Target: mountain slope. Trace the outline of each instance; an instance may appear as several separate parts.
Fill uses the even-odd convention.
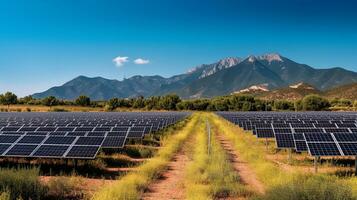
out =
[[[100,77],[91,78],[80,76],[68,82],[61,86],[51,88],[41,93],[37,93],[33,95],[36,98],[41,98],[52,95],[62,99],[73,99],[80,95],[86,95],[96,100],[103,100],[115,97],[127,98],[141,95],[145,96],[160,95],[171,93],[176,93],[185,98],[213,97],[219,95],[226,95],[247,88],[251,86],[265,84],[269,90],[273,90],[286,87],[296,83],[302,82],[312,86],[318,90],[323,91],[346,84],[357,83],[357,73],[340,68],[322,69],[315,69],[307,65],[297,63],[278,54],[267,54],[259,56],[250,56],[244,59],[231,57],[220,60],[216,63],[199,65],[186,73],[177,75],[167,78],[159,76],[134,76],[128,79],[122,81],[105,79]]]
[[[354,84],[350,84],[334,88],[331,89],[324,92],[324,96],[331,99],[336,98],[344,98],[353,100],[357,100],[357,83],[352,83]]]
[[[255,93],[255,97],[256,96],[263,99],[272,100],[282,99],[287,100],[296,100],[301,99],[305,96],[311,94],[317,94],[321,96],[322,92],[310,85],[305,83],[296,83],[298,84],[291,85],[287,87],[282,88],[271,91],[265,92]]]
[[[284,84],[280,77],[273,72],[268,68],[260,63],[255,57],[250,57],[236,65],[201,79],[194,81],[183,88],[177,91],[179,95],[185,98],[208,97],[219,95],[223,95],[228,94],[234,91],[253,85],[263,83],[269,83],[269,87],[277,87]]]
[[[80,95],[86,95],[90,97],[95,100],[104,100],[116,97],[124,98],[128,97],[132,97],[141,95],[146,96],[152,95],[153,91],[160,87],[162,83],[164,83],[166,79],[162,77],[158,76],[136,76],[126,79],[122,81],[105,79],[100,77],[90,78],[84,76],[80,76],[58,87],[49,88],[50,89],[41,93],[32,94],[34,98],[43,98],[49,96],[55,96],[61,99],[67,99],[72,100],[76,98]]]

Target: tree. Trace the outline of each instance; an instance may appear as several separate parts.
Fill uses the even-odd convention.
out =
[[[320,97],[322,96],[314,95],[308,95],[303,98],[302,103],[303,110],[308,111],[316,111],[327,110],[330,106],[329,102],[327,99]]]
[[[180,101],[181,103],[181,100],[179,96],[175,94],[168,94],[170,95],[163,96],[160,100],[159,104],[161,109],[168,110],[176,110],[176,106]]]
[[[117,108],[118,106],[119,108],[119,99],[117,98],[113,98],[111,99],[107,102],[105,107],[106,107],[107,110],[111,111]]]
[[[133,108],[144,108],[145,106],[145,100],[143,96],[138,96],[140,97],[135,98],[133,102]]]
[[[5,94],[0,95],[0,103],[4,105],[8,105],[7,106],[9,110],[9,106],[12,104],[16,104],[18,100],[16,95],[10,92],[6,92]]]
[[[278,101],[274,101],[274,106],[275,110],[294,110],[294,104],[291,102],[284,100],[276,100]]]
[[[81,106],[89,106],[91,103],[90,98],[84,95],[79,96],[75,101],[75,104]]]
[[[51,96],[47,96],[49,97],[44,97],[46,98],[42,99],[42,104],[46,106],[49,106],[51,110],[51,107],[59,104],[59,101],[55,98],[57,97]]]

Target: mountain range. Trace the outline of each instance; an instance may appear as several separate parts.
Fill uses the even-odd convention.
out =
[[[278,54],[264,54],[266,55],[254,56],[252,55],[245,58],[231,57],[220,60],[212,64],[203,64],[193,68],[186,73],[181,74],[166,78],[159,76],[135,76],[121,81],[117,80],[111,80],[100,77],[96,77],[92,78],[83,76],[79,76],[61,86],[53,87],[43,92],[32,94],[36,98],[42,98],[48,96],[55,96],[61,99],[74,99],[80,95],[86,95],[95,100],[105,100],[115,97],[126,98],[135,97],[141,95],[146,97],[174,93],[178,94],[181,98],[207,98],[234,93],[256,85],[263,85],[268,90],[273,90],[286,87],[299,83],[305,83],[315,88],[320,91],[325,91],[340,86],[353,83],[357,83],[357,73],[341,68],[317,69],[305,64],[301,64],[291,60]]]

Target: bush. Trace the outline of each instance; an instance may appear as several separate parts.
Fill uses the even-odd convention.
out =
[[[59,104],[59,100],[55,99],[57,98],[53,96],[48,96],[50,97],[47,97],[43,99],[42,100],[42,104],[46,106],[50,106],[48,107],[54,106]]]
[[[89,106],[91,103],[90,98],[86,96],[82,95],[80,96],[75,100],[75,104],[81,106]]]
[[[8,199],[16,199],[20,197],[23,199],[42,199],[44,196],[47,190],[40,182],[39,177],[39,169],[35,168],[31,169],[0,169],[0,191],[1,195],[8,195],[11,197]]]
[[[303,110],[308,111],[318,111],[327,110],[330,106],[330,105],[327,99],[321,97],[317,95],[308,95],[303,98],[302,103]]]
[[[79,199],[84,196],[82,192],[80,192],[80,185],[82,184],[80,178],[74,177],[52,177],[48,183],[49,191],[47,197],[55,199],[63,200],[68,199]]]
[[[63,108],[55,108],[51,111],[56,112],[67,112],[69,111]]]
[[[294,110],[294,104],[291,102],[284,100],[276,100],[278,101],[274,101],[274,106],[275,110]]]
[[[291,181],[286,183],[275,186],[268,191],[264,196],[258,198],[258,199],[271,200],[279,199],[280,200],[318,200],[322,199],[327,200],[348,200],[353,199],[351,187],[339,180],[335,177],[324,175],[300,175],[295,178]]]

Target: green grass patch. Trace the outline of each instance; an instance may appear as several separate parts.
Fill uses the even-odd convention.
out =
[[[215,137],[215,130],[212,129],[211,142],[211,147],[209,155],[207,150],[208,144],[208,140],[206,128],[206,124],[202,119],[196,129],[196,140],[191,163],[190,163],[186,169],[185,185],[186,191],[186,199],[211,199],[242,196],[246,196],[250,193],[246,189],[239,181],[239,177],[233,168],[225,151],[218,142]]]
[[[41,184],[39,178],[39,168],[19,169],[10,169],[12,168],[4,169],[4,168],[0,170],[0,199],[4,199],[11,200],[20,198],[21,199],[43,199],[48,189]]]

